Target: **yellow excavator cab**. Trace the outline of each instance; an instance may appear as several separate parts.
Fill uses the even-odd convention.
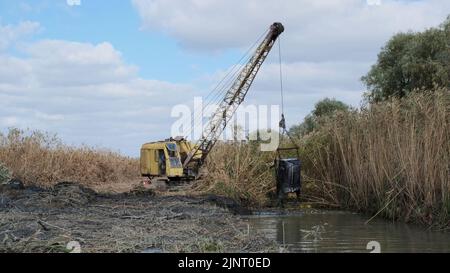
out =
[[[156,177],[166,177],[169,179],[174,179],[184,177],[186,174],[182,165],[182,163],[187,156],[189,152],[193,150],[194,144],[185,140],[184,138],[178,138],[172,139],[172,138],[165,141],[147,143],[142,146],[140,160],[140,167],[141,175],[151,178]],[[193,158],[199,160],[202,155],[199,151]]]
[[[165,141],[161,142],[146,143],[142,146],[141,151],[140,162],[140,166],[141,174],[150,178],[155,177],[179,178],[183,176],[183,167],[181,161],[179,149],[177,143],[174,141]]]

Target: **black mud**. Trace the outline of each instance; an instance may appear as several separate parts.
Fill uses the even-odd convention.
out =
[[[154,252],[259,252],[276,251],[277,247],[275,243],[257,234],[249,234],[247,221],[238,216],[242,214],[251,214],[249,210],[242,207],[230,199],[213,195],[197,196],[173,195],[160,195],[148,190],[137,189],[127,193],[115,194],[100,194],[90,189],[72,182],[62,182],[49,189],[34,187],[24,187],[17,183],[0,186],[0,252],[66,252],[68,242],[75,241],[80,244],[82,252],[146,252],[150,249]]]

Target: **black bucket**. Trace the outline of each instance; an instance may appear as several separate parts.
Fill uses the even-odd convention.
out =
[[[277,185],[277,191],[279,202],[283,200],[286,194],[291,193],[295,193],[299,196],[301,188],[301,161],[297,158],[287,158],[285,159],[279,158],[275,160],[275,166]]]

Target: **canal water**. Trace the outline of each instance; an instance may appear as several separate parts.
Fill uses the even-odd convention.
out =
[[[288,252],[304,252],[308,253],[337,252],[450,252],[450,233],[432,231],[428,231],[422,227],[401,223],[395,223],[381,219],[375,219],[366,224],[368,217],[359,214],[347,212],[308,209],[295,214],[281,215],[275,212],[262,212],[248,218],[250,231],[257,231],[264,234],[268,237],[277,241],[283,246],[281,250]]]

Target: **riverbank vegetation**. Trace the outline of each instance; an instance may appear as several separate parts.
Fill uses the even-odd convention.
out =
[[[257,207],[265,206],[269,204],[271,195],[275,192],[275,186],[272,166],[275,154],[272,152],[261,152],[259,143],[255,142],[253,143],[236,143],[232,144],[222,143],[217,144],[206,163],[208,175],[195,185],[195,191],[199,191],[212,193],[229,197],[239,202],[243,205]]]
[[[304,164],[304,174],[309,184],[305,191],[311,200],[319,201],[338,207],[386,217],[392,219],[418,222],[428,225],[450,226],[450,171],[448,162],[450,162],[450,94],[447,89],[433,92],[425,92],[370,105],[370,107],[357,111],[336,112],[332,117],[327,117],[319,129],[299,140]]]
[[[317,103],[311,114],[306,117],[304,122],[291,128],[290,132],[299,146],[303,172],[302,200],[323,206],[352,210],[396,220],[421,223],[433,227],[450,228],[450,51],[450,18],[440,26],[421,33],[401,33],[394,36],[381,51],[377,62],[363,79],[368,88],[362,109],[354,109],[335,99],[325,99]],[[88,186],[134,180],[139,177],[139,164],[137,159],[126,157],[111,151],[86,147],[73,147],[65,145],[55,136],[39,132],[25,132],[15,128],[4,134],[0,134],[0,180],[18,179],[29,185],[52,186],[62,181],[73,181]],[[246,143],[218,144],[207,159],[208,175],[194,186],[195,192],[209,192],[230,197],[244,205],[258,207],[270,205],[274,195],[275,185],[272,166],[275,152],[261,152],[258,140]]]
[[[337,110],[322,116],[314,116],[315,129],[307,134],[293,134],[296,142],[300,148],[300,156],[302,161],[303,177],[302,199],[318,206],[352,210],[375,216],[438,227],[450,227],[450,141],[450,93],[448,89],[414,93],[402,98],[394,98],[359,109]],[[275,152],[259,152],[259,145],[250,142],[245,144],[219,144],[207,161],[209,175],[198,184],[196,190],[206,191],[228,196],[246,205],[255,206],[270,206],[275,188],[273,171],[270,167],[275,157]]]
[[[334,99],[325,99],[317,103],[315,108],[302,123],[292,127],[290,131],[300,148],[303,165],[303,198],[308,201],[323,206],[352,210],[396,220],[421,223],[429,226],[450,229],[450,111],[450,17],[438,27],[415,33],[399,33],[389,40],[378,56],[378,61],[362,79],[368,88],[361,109],[354,109]],[[269,204],[270,193],[274,191],[273,171],[267,167],[276,156],[272,153],[264,154],[255,150],[253,143],[218,148],[209,159],[210,179],[204,182],[207,189],[239,199],[251,204]]]
[[[25,131],[12,128],[5,134],[0,134],[0,161],[3,165],[1,175],[7,181],[6,177],[10,177],[18,179],[27,185],[32,185],[48,187],[62,181],[75,181],[81,184],[89,186],[122,182],[139,177],[139,169],[138,160],[124,156],[112,151],[85,146],[79,147],[74,147],[63,144],[61,140],[54,135],[37,131]]]
[[[305,192],[312,200],[387,218],[421,223],[430,226],[450,228],[450,137],[450,17],[438,27],[415,33],[411,32],[397,34],[390,39],[378,55],[378,59],[369,72],[362,79],[368,89],[364,99],[364,106],[360,110],[350,109],[338,109],[331,115],[316,118],[315,129],[305,134],[298,134],[304,162],[305,177],[311,182]]]

